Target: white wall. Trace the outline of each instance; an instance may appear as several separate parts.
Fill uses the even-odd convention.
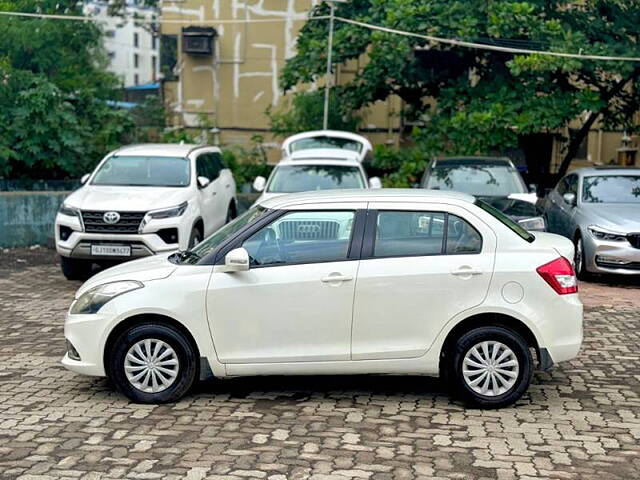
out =
[[[110,61],[109,70],[121,77],[125,87],[153,82],[158,79],[159,68],[159,38],[157,37],[154,45],[153,36],[148,27],[136,26],[134,21],[127,19],[135,15],[151,19],[155,11],[149,8],[143,8],[136,6],[132,2],[127,6],[124,17],[112,17],[107,14],[107,2],[93,1],[85,5],[84,9],[86,14],[98,17],[104,33],[104,46]],[[135,46],[134,41],[135,33],[138,38],[138,47]],[[138,60],[137,68],[135,62],[136,55]]]

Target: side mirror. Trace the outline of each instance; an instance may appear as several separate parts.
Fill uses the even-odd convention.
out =
[[[214,271],[224,273],[229,273],[245,271],[249,270],[250,261],[248,251],[244,248],[240,247],[231,251],[226,254],[224,265],[217,265],[214,267]]]
[[[381,189],[382,187],[382,183],[380,178],[378,177],[371,177],[369,180],[369,187],[372,189]]]
[[[198,176],[197,179],[198,185],[200,188],[204,188],[208,186],[210,184],[210,180],[206,177],[202,176]]]
[[[537,193],[537,185],[535,184],[529,184],[529,191],[532,193]]]
[[[86,173],[88,174],[84,174],[80,179],[81,184],[85,184],[88,180],[90,178],[90,174]]]
[[[568,204],[573,206],[576,205],[576,195],[573,193],[565,193],[563,196],[564,201]]]
[[[263,176],[260,176],[256,177],[252,185],[254,190],[258,192],[262,192],[264,189],[266,185],[266,180]]]

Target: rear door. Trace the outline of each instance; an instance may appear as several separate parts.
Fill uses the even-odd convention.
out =
[[[496,245],[496,237],[492,230],[474,215],[462,207],[439,204],[425,204],[419,207],[415,204],[381,203],[370,204],[355,292],[352,340],[352,359],[386,359],[419,357],[427,351],[445,323],[454,316],[483,302],[488,290],[493,270]]]
[[[200,205],[201,215],[203,219],[204,227],[204,236],[207,236],[214,231],[220,226],[219,213],[220,208],[218,194],[218,186],[216,181],[219,171],[216,171],[213,160],[213,153],[209,152],[199,153],[196,159],[196,169],[198,177],[204,177],[209,180],[209,184],[202,188],[198,182],[198,194]]]

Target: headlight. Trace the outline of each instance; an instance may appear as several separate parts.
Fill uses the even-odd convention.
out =
[[[150,218],[157,219],[161,219],[175,217],[180,216],[186,211],[188,204],[186,201],[181,204],[175,207],[164,209],[151,211],[147,214]]]
[[[66,204],[67,203],[62,203],[62,204],[59,208],[59,213],[69,216],[76,217],[80,218],[80,210],[74,207],[72,207]]]
[[[98,312],[102,306],[117,296],[130,291],[143,288],[143,283],[136,281],[117,281],[115,282],[107,283],[94,287],[82,294],[73,304],[70,311],[71,314],[93,314]]]
[[[518,224],[522,227],[527,230],[542,231],[546,230],[546,226],[543,217],[532,217],[529,218],[518,220]]]
[[[142,221],[139,226],[138,233],[142,233],[144,228],[149,221],[153,219],[163,219],[175,217],[178,217],[184,214],[188,206],[188,202],[186,201],[181,204],[177,206],[168,208],[149,211],[144,217]]]
[[[614,241],[627,241],[626,234],[609,230],[608,229],[593,225],[592,225],[587,228],[591,235],[595,238],[599,240]]]

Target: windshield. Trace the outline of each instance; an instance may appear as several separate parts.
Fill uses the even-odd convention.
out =
[[[636,176],[626,175],[609,175],[605,176],[588,176],[583,179],[582,198],[583,202],[590,203],[640,203],[640,175]]]
[[[269,211],[265,208],[258,206],[250,209],[212,234],[190,250],[190,254],[186,259],[186,263],[196,263],[199,259],[203,258],[238,232],[264,215]]]
[[[360,153],[363,147],[362,143],[358,141],[344,138],[324,136],[316,136],[318,137],[305,138],[292,142],[289,148],[291,153],[302,150],[322,148],[339,149],[343,149],[353,151]]]
[[[365,188],[364,178],[359,168],[357,167],[333,165],[283,165],[276,167],[267,187],[266,191],[272,193],[287,193],[333,189],[338,189]]]
[[[443,190],[453,190],[470,194],[476,196],[507,196],[514,193],[527,193],[527,190],[517,170],[509,166],[502,166],[490,165],[486,166],[474,165],[475,166],[435,167],[431,173],[424,188]]]
[[[187,187],[190,182],[190,159],[178,157],[125,156],[111,156],[100,166],[91,183],[95,185],[128,186],[171,187]]]
[[[535,240],[535,236],[526,230],[503,213],[489,204],[477,198],[474,204],[490,214],[523,239],[530,243]]]

